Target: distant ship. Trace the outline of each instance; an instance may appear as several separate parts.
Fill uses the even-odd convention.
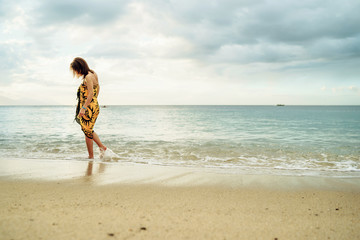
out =
[[[275,106],[285,106],[285,104],[278,104]]]

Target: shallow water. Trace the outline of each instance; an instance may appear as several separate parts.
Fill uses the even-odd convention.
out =
[[[109,106],[102,109],[94,129],[101,139],[113,152],[105,161],[170,166],[184,166],[217,169],[229,172],[239,172],[298,175],[360,176],[360,106],[287,106],[283,107],[269,106]],[[84,137],[77,122],[73,122],[75,106],[1,106],[0,111],[0,159],[10,158],[70,160],[84,160],[87,155]]]

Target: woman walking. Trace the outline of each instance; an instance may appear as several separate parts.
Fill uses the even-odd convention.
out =
[[[105,145],[103,145],[98,136],[93,129],[94,125],[99,113],[99,105],[97,100],[98,94],[99,96],[100,87],[97,74],[92,70],[88,66],[85,60],[77,56],[70,65],[70,69],[71,69],[75,77],[82,78],[82,82],[77,91],[78,104],[77,104],[75,120],[81,125],[81,128],[85,135],[85,140],[89,156],[89,160],[94,158],[93,149],[93,140],[97,144],[100,149],[100,159],[104,154],[106,149],[107,149]]]

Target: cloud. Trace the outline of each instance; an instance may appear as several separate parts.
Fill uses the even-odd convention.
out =
[[[248,1],[229,0],[225,1],[170,1],[163,7],[157,5],[147,6],[158,9],[152,11],[166,15],[164,11],[178,23],[176,28],[167,27],[168,34],[173,34],[183,37],[193,44],[195,50],[192,56],[205,59],[211,56],[213,60],[218,53],[230,48],[243,49],[255,49],[257,56],[248,58],[250,63],[257,59],[261,62],[278,61],[280,56],[285,55],[281,61],[292,61],[300,59],[323,58],[335,58],[339,55],[359,55],[360,35],[359,16],[360,3],[352,1],[326,1],[322,0],[310,1]],[[265,49],[261,57],[257,54],[257,50]],[[289,49],[289,53],[284,55],[282,51],[286,48]],[[244,63],[244,59],[240,56],[239,63]],[[279,54],[273,51],[279,47]],[[221,53],[221,60],[227,60]],[[229,60],[233,62],[234,58],[230,56]]]
[[[15,68],[18,64],[17,65],[17,60],[20,56],[16,53],[16,44],[4,43],[3,42],[0,46],[0,68],[3,72],[3,70],[7,70]]]
[[[292,45],[280,44],[258,43],[260,44],[240,45],[239,44],[233,45],[225,45],[220,47],[220,49],[212,55],[212,60],[219,62],[233,62],[242,63],[265,62],[285,62],[291,60],[296,60],[302,57],[306,54],[304,49],[301,47]]]
[[[360,57],[360,33],[352,37],[345,38],[341,39],[333,38],[322,38],[315,41],[310,45],[308,50],[309,54],[309,57],[314,58],[325,58],[331,60],[331,59],[348,58],[356,58]]]
[[[71,77],[68,71],[69,64],[74,57],[81,56],[87,60],[92,68],[98,72],[105,87],[122,85],[118,89],[126,89],[132,92],[143,93],[147,96],[155,95],[160,96],[156,103],[167,102],[165,91],[171,92],[178,101],[183,98],[172,89],[177,87],[182,89],[181,94],[185,96],[187,91],[193,94],[190,99],[196,99],[196,94],[210,100],[218,88],[226,89],[230,95],[226,96],[225,90],[220,94],[226,99],[243,101],[245,96],[254,100],[251,96],[256,95],[269,85],[283,90],[274,91],[289,94],[307,95],[310,88],[315,92],[323,86],[351,86],[352,90],[347,87],[343,92],[352,95],[360,87],[358,82],[360,58],[360,2],[349,0],[306,0],[302,1],[288,0],[279,1],[261,0],[200,0],[196,1],[154,0],[149,1],[139,0],[99,1],[95,0],[63,1],[30,0],[8,1],[0,0],[0,68],[2,72],[1,83],[8,86],[7,90],[13,94],[1,92],[2,96],[8,99],[17,99],[22,92],[15,88],[26,81],[34,92],[39,85],[50,88],[54,86],[61,88],[64,94],[77,84],[68,82]],[[116,91],[104,88],[112,93],[107,98],[110,103],[117,98]],[[122,94],[133,100],[130,94]],[[132,102],[123,98],[120,102]],[[53,101],[55,97],[45,96]],[[310,83],[312,87],[303,87]],[[136,86],[141,89],[135,92]],[[268,98],[273,95],[269,91]],[[145,96],[142,101],[147,103]]]
[[[8,41],[0,43],[0,57],[1,83],[4,84],[10,84],[13,80],[14,82],[13,75],[16,73],[22,72],[22,68],[24,63],[24,55],[26,58],[26,54],[24,50],[28,45],[27,44],[27,43],[20,41]]]
[[[348,38],[358,34],[359,27],[357,23],[360,21],[360,16],[356,13],[360,7],[360,3],[349,0],[347,1],[325,1],[321,0],[309,1],[288,1],[267,1],[260,5],[258,5],[241,18],[244,20],[249,19],[243,29],[242,33],[256,39],[268,39],[271,41],[275,41],[300,43],[304,43],[321,38]]]
[[[48,26],[60,24],[68,24],[70,23],[78,25],[85,25],[89,24],[96,25],[102,25],[113,21],[119,17],[125,12],[128,0],[116,0],[118,1],[106,0],[101,1],[93,0],[80,0],[76,1],[68,0],[40,1],[38,7],[34,9],[33,15],[36,16],[35,19],[36,25],[41,26]]]
[[[348,89],[355,92],[359,92],[360,90],[358,87],[354,86],[349,86]]]
[[[99,2],[94,0],[88,1],[83,0],[77,1],[67,0],[63,1],[40,1],[28,13],[32,16],[31,29],[28,33],[34,40],[38,50],[44,54],[49,54],[48,49],[56,50],[54,38],[64,38],[63,32],[69,35],[65,41],[69,41],[76,31],[84,35],[82,39],[85,44],[92,44],[88,49],[79,52],[92,54],[94,56],[144,57],[149,55],[145,48],[154,49],[153,53],[161,51],[161,46],[165,53],[158,55],[165,57],[194,58],[205,62],[209,59],[213,62],[227,61],[242,64],[256,62],[287,62],[320,58],[334,58],[350,56],[360,57],[360,25],[360,15],[356,13],[360,8],[360,3],[352,1],[327,1],[321,0],[296,2],[291,0],[278,2],[261,0],[253,1],[248,0],[200,1],[167,1],[163,0],[149,1],[129,1],[125,0],[117,1],[108,0]],[[241,56],[231,56],[230,50],[237,52]]]
[[[14,12],[14,5],[12,1],[2,0],[0,2],[0,19],[5,19],[12,16]]]
[[[321,91],[326,92],[330,91],[335,94],[336,93],[341,93],[356,94],[360,94],[360,88],[356,86],[337,86],[331,87],[323,86],[321,89]]]

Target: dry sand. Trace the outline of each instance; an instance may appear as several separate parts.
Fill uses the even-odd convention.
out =
[[[360,239],[360,193],[359,188],[334,189],[321,187],[292,188],[261,186],[257,184],[234,185],[240,178],[244,182],[247,176],[212,174],[208,175],[198,172],[185,174],[182,170],[163,168],[149,174],[147,168],[135,168],[139,175],[142,171],[145,176],[142,182],[126,176],[115,182],[104,184],[107,174],[109,179],[116,172],[113,167],[107,167],[97,164],[78,163],[83,167],[82,176],[72,173],[68,179],[53,179],[35,178],[41,174],[33,169],[25,173],[13,167],[14,175],[4,174],[12,168],[6,165],[8,170],[2,172],[0,180],[0,239],[87,239],[227,239]],[[265,177],[267,183],[272,178],[274,183],[283,182],[287,180],[303,182],[304,178],[273,177]],[[203,179],[203,184],[192,184],[190,182]],[[183,178],[181,185],[178,179],[175,183],[173,179]],[[309,179],[321,183],[321,179]],[[58,167],[59,163],[49,163]],[[156,177],[161,180],[150,181]],[[129,166],[126,171],[131,173]],[[174,172],[181,172],[177,176]],[[160,173],[166,176],[161,178]]]

